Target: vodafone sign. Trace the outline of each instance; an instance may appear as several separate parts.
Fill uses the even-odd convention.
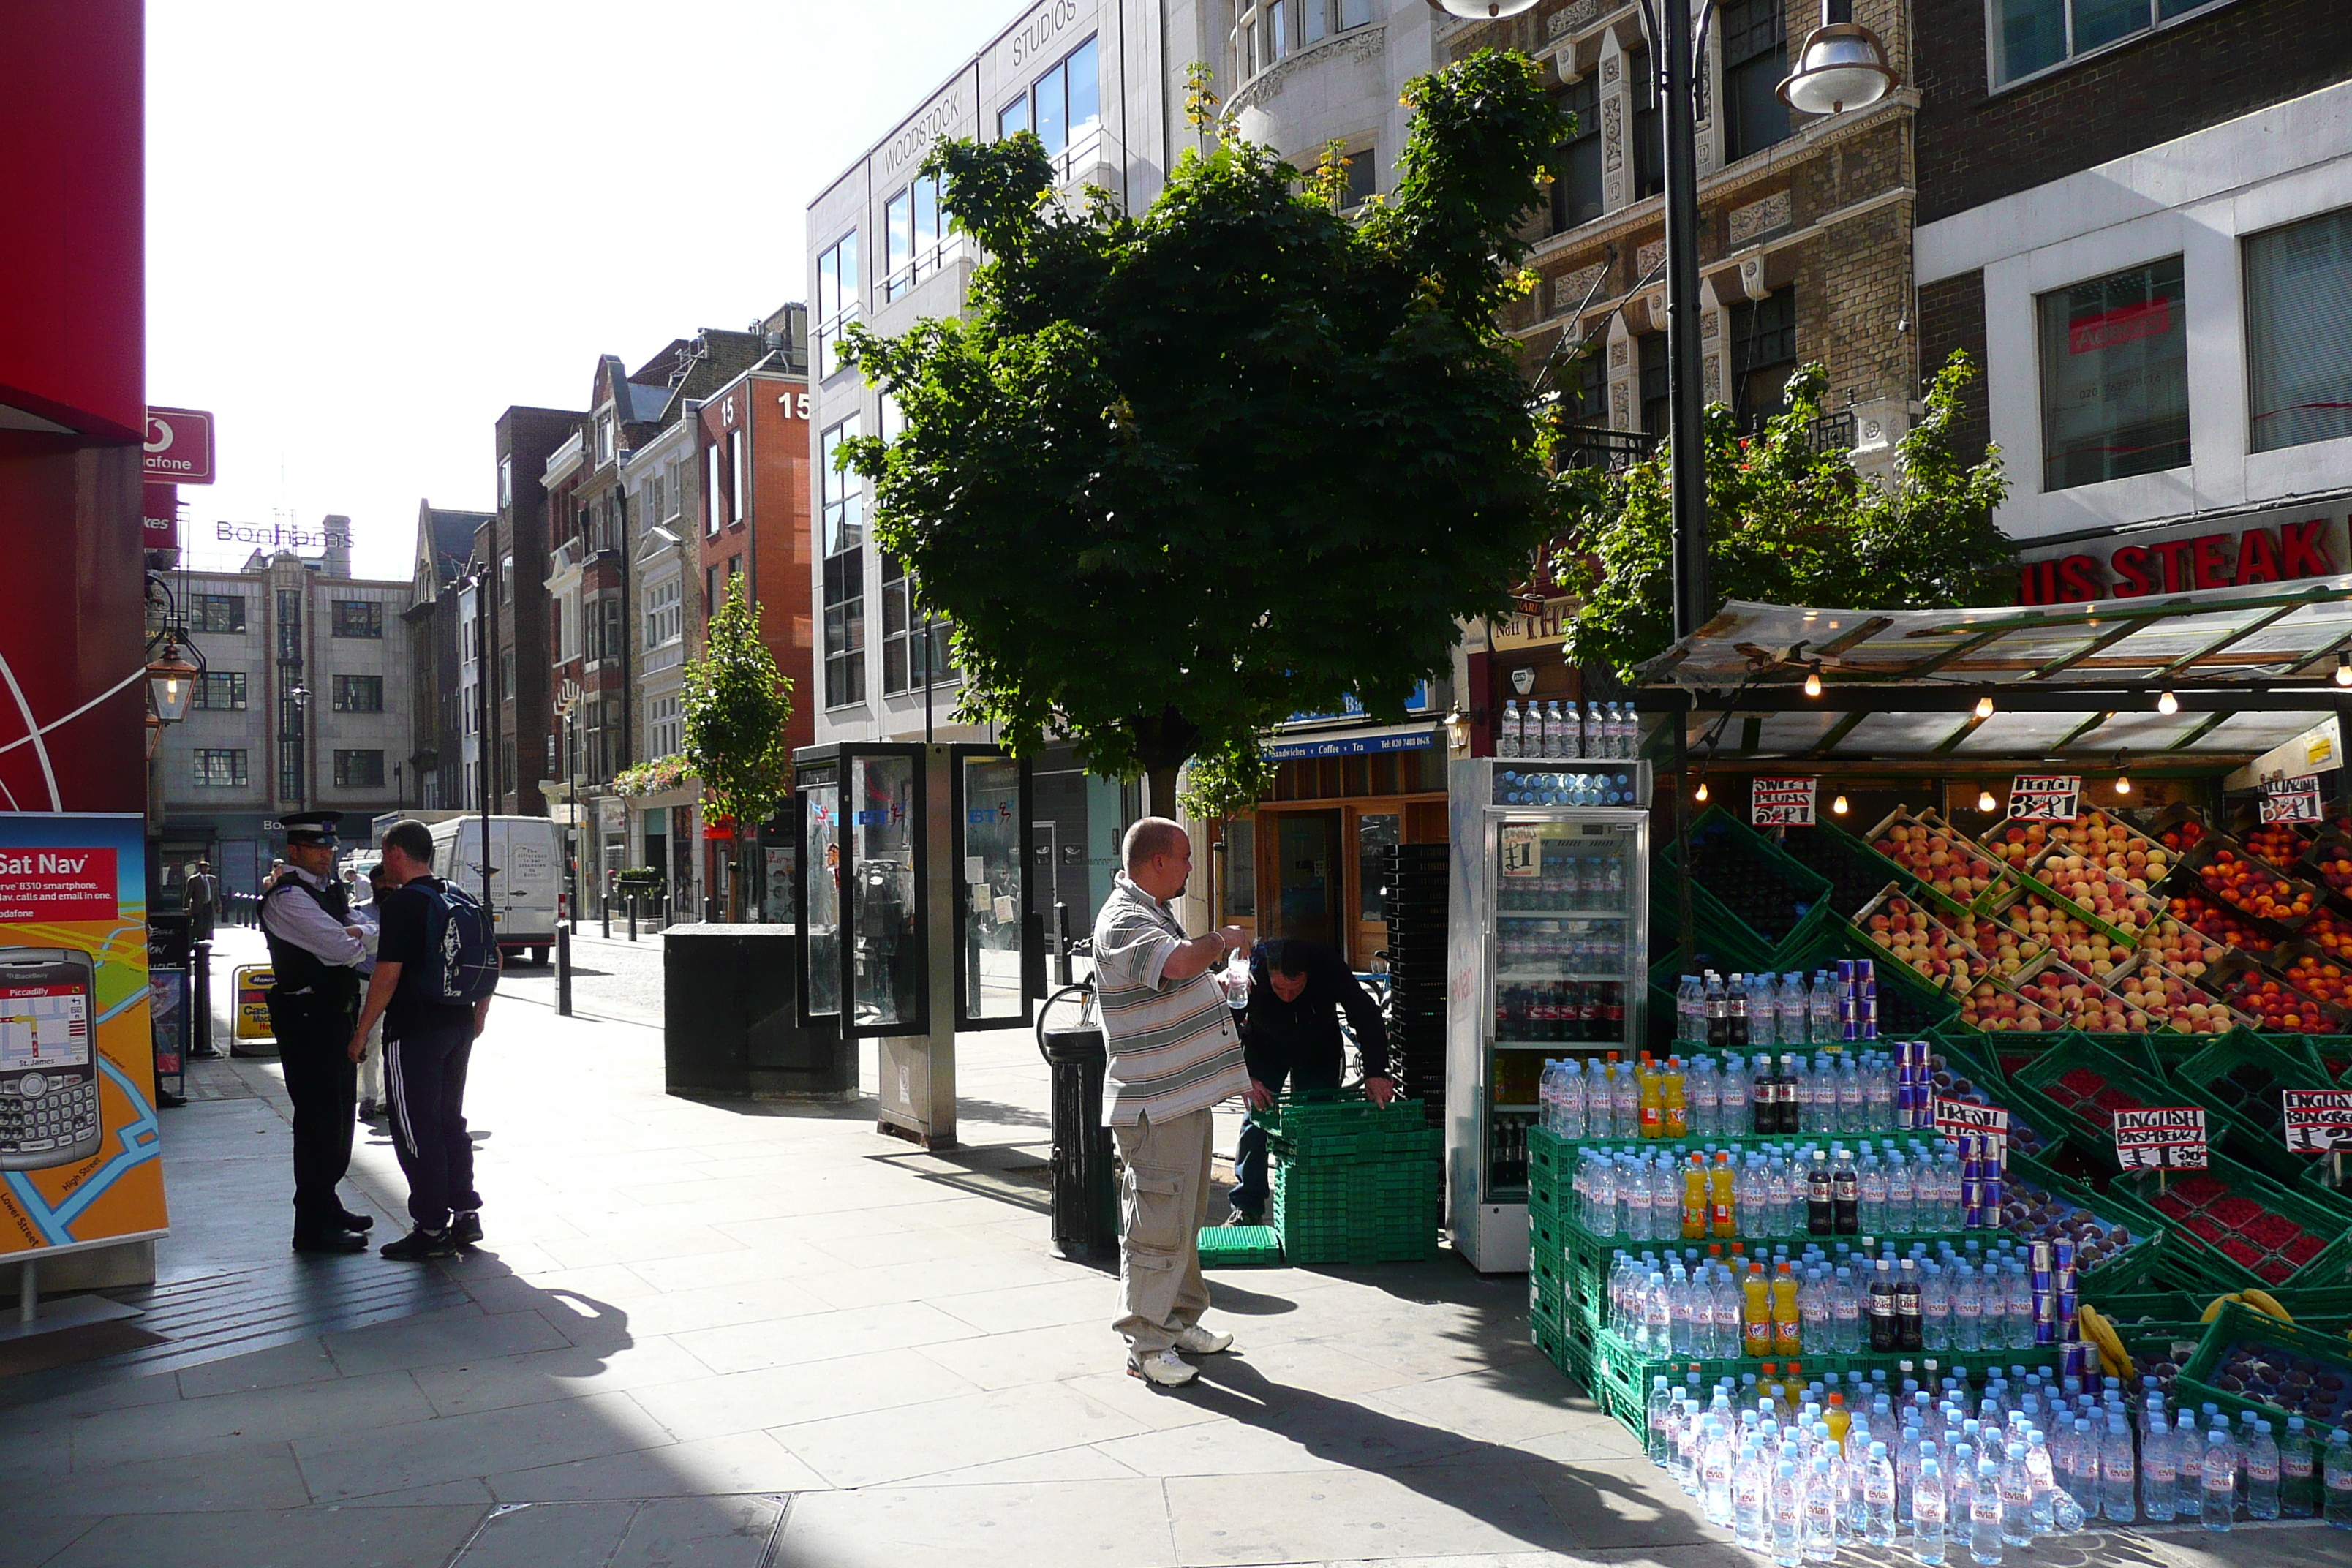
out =
[[[209,412],[151,406],[148,410],[144,447],[144,476],[152,482],[180,484],[209,484],[215,482],[213,417]]]
[[[2336,500],[2116,533],[2098,540],[2022,549],[2018,604],[2027,605],[2084,602],[2231,586],[2247,586],[2334,575],[2352,568],[2352,540],[2347,540],[2347,502]]]

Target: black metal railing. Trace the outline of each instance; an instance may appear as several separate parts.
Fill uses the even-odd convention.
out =
[[[1597,426],[1577,426],[1563,429],[1558,461],[1561,468],[1592,468],[1614,474],[1650,458],[1657,447],[1657,439],[1647,433]]]
[[[1855,443],[1856,421],[1852,409],[1818,416],[1811,423],[1807,433],[1811,450],[1818,455],[1836,451],[1851,451]]]

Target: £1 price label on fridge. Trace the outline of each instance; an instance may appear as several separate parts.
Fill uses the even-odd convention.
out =
[[[1502,828],[1500,839],[1501,874],[1507,878],[1533,879],[1540,877],[1540,830],[1533,826],[1507,826]]]

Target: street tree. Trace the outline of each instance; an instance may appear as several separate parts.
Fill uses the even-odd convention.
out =
[[[700,780],[709,810],[733,819],[737,868],[729,900],[728,919],[741,920],[752,835],[788,802],[793,764],[786,730],[792,712],[792,681],[781,672],[761,635],[761,611],[747,599],[743,578],[730,575],[725,599],[710,621],[703,655],[685,665],[682,702],[683,755],[688,772]]]
[[[1974,368],[1965,353],[1956,353],[1930,383],[1922,416],[1897,444],[1895,474],[1884,485],[1859,475],[1843,448],[1817,452],[1811,434],[1829,383],[1820,364],[1805,364],[1787,382],[1787,411],[1768,420],[1759,435],[1743,437],[1730,410],[1718,403],[1706,412],[1710,615],[1727,599],[1837,607],[1947,607],[2000,603],[2013,587],[2014,548],[1991,521],[2007,489],[1998,447],[1989,447],[1971,463],[1955,451],[1953,433]],[[1622,679],[1673,645],[1670,459],[1663,448],[1655,458],[1612,476],[1584,468],[1566,473],[1561,585],[1580,601],[1564,642],[1570,664],[1612,668]]]
[[[982,253],[966,320],[923,321],[893,341],[854,328],[845,347],[903,416],[896,438],[853,443],[845,460],[872,482],[875,542],[911,570],[927,606],[952,620],[966,721],[992,723],[1017,752],[1063,735],[1095,772],[1148,779],[1151,810],[1170,810],[1177,768],[1193,755],[1254,756],[1258,736],[1294,711],[1332,710],[1351,694],[1376,718],[1400,719],[1414,682],[1446,668],[1460,620],[1497,613],[1555,519],[1544,437],[1496,312],[1529,286],[1515,226],[1538,201],[1543,162],[1565,127],[1525,57],[1486,52],[1409,85],[1414,116],[1393,195],[1353,219],[1338,210],[1345,176],[1335,151],[1309,177],[1236,135],[1195,76],[1193,115],[1213,145],[1186,152],[1148,212],[1127,215],[1097,190],[1076,209],[1056,195],[1055,164],[1034,135],[940,143],[922,167],[946,182],[942,207]]]

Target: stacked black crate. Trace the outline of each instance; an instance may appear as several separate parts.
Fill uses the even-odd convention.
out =
[[[1393,1064],[1403,1094],[1422,1100],[1433,1126],[1442,1123],[1445,1081],[1448,911],[1448,845],[1412,844],[1391,847],[1384,851],[1383,906],[1391,986],[1387,1015]]]

